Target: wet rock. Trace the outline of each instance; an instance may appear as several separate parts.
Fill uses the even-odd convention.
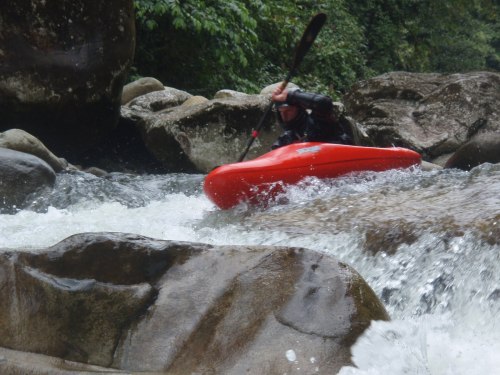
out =
[[[447,168],[455,168],[467,171],[483,163],[500,163],[500,133],[495,133],[491,134],[482,134],[478,135],[463,145],[449,158],[444,167]]]
[[[269,98],[264,95],[250,95],[229,90],[222,90],[217,93],[216,98],[210,100],[200,96],[193,96],[183,91],[165,87],[165,90],[157,91],[138,97],[121,108],[121,124],[131,124],[140,136],[145,147],[155,160],[165,167],[167,171],[180,172],[197,172],[206,173],[218,165],[237,161],[246,146],[252,131],[258,124],[269,103]],[[268,116],[262,131],[249,153],[248,158],[253,158],[270,150],[271,145],[279,134],[280,130],[275,124],[274,116]]]
[[[500,101],[500,74],[491,72],[479,72],[447,75],[443,74],[428,74],[397,72],[392,72],[356,84],[350,92],[343,98],[348,114],[361,124],[377,146],[400,146],[412,148],[422,154],[427,161],[448,153],[452,153],[477,134],[484,133],[491,134],[500,132],[500,113],[497,106]]]
[[[232,90],[224,89],[225,90],[221,90],[215,93],[214,98],[215,99],[235,98],[245,98],[248,94]]]
[[[99,141],[115,127],[118,120],[122,88],[134,55],[135,37],[133,0],[117,0],[102,2],[78,2],[64,0],[56,3],[43,1],[20,0],[15,2],[0,2],[1,25],[0,52],[0,112],[2,116],[0,131],[15,128],[23,129],[38,138],[53,152],[68,159],[73,160]]]
[[[182,106],[187,107],[207,102],[209,99],[206,98],[202,96],[196,95],[198,96],[192,96],[182,103]]]
[[[121,104],[123,105],[138,97],[154,91],[160,91],[164,89],[164,85],[158,80],[152,77],[143,77],[124,86],[121,99]]]
[[[108,171],[119,171],[129,173],[165,173],[169,171],[153,154],[147,147],[144,141],[144,123],[148,119],[157,115],[163,111],[169,111],[172,107],[176,107],[193,96],[185,91],[167,87],[159,90],[140,95],[121,107],[121,112],[119,124],[107,137],[89,152],[81,162],[87,166],[95,166]]]
[[[47,249],[28,252],[0,252],[0,292],[3,303],[0,308],[0,346],[113,368],[118,372],[201,373],[239,374],[244,373],[281,374],[294,370],[298,365],[307,373],[333,374],[350,362],[350,346],[373,320],[388,320],[387,313],[371,289],[354,270],[331,256],[300,248],[213,246],[199,244],[156,240],[135,235],[112,233],[89,233],[73,236]],[[295,358],[290,360],[291,351]]]
[[[150,113],[157,112],[178,106],[187,100],[192,97],[192,95],[184,91],[168,87],[139,96],[131,101],[126,105],[133,110],[141,112],[142,111],[146,111]]]
[[[417,241],[419,233],[416,226],[403,220],[396,221],[388,221],[374,225],[367,226],[365,236],[365,249],[373,254],[380,252],[384,252],[391,255],[395,254],[399,247],[403,244],[410,245]]]
[[[79,363],[61,359],[57,357],[52,357],[33,353],[11,350],[4,348],[0,348],[0,373],[3,375],[77,375],[100,375],[111,374],[115,375],[120,374],[129,375],[129,373],[103,367]]]
[[[279,82],[272,84],[265,87],[261,90],[260,94],[263,95],[267,96],[270,98],[272,94],[277,87],[281,86],[282,82]],[[287,89],[300,89],[300,87],[294,83],[293,82],[289,82],[287,85]]]
[[[243,97],[207,100],[192,106],[181,106],[175,107],[168,111],[145,117],[140,124],[143,128],[142,132],[145,144],[149,151],[163,164],[172,171],[193,171],[205,173],[210,171],[217,165],[236,162],[246,146],[252,131],[258,124],[269,103],[268,97],[261,95],[248,95]],[[279,134],[280,130],[276,125],[273,116],[269,116],[266,120],[262,131],[248,154],[250,160],[270,150],[272,144]]]
[[[102,169],[95,167],[90,167],[83,170],[85,172],[93,175],[97,177],[103,177],[109,174],[108,173],[108,172]]]
[[[10,129],[0,134],[0,147],[6,148],[30,154],[38,157],[48,163],[52,167],[55,172],[59,172],[68,167],[67,161],[54,155],[51,151],[47,149],[43,143],[35,137],[28,133],[20,129]]]
[[[47,189],[51,189],[54,185],[56,177],[54,170],[43,160],[35,156],[26,153],[4,148],[0,148],[0,212],[7,213],[16,212],[16,210],[22,208],[29,198],[33,198]]]
[[[430,162],[422,161],[421,164],[421,169],[424,171],[440,170],[444,168],[441,165],[432,163]]]

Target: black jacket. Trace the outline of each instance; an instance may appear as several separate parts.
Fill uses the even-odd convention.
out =
[[[303,92],[298,90],[288,92],[286,103],[295,106],[299,108],[299,113],[297,117],[291,121],[284,123],[278,113],[279,121],[284,129],[283,133],[273,145],[273,149],[297,142],[325,142],[330,143],[353,144],[352,140],[338,120],[333,116],[333,104],[330,97],[318,94]]]

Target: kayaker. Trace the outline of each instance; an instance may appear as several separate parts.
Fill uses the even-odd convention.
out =
[[[333,103],[330,97],[319,94],[304,92],[297,88],[283,90],[279,87],[272,93],[272,100],[278,113],[278,121],[285,130],[271,147],[274,149],[297,142],[321,142],[347,144],[352,145],[353,141],[342,125],[335,116],[333,112]]]

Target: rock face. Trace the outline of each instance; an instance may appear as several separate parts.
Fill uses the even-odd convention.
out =
[[[135,32],[132,0],[113,0],[104,2],[22,0],[14,2],[0,1],[0,112],[2,116],[0,131],[16,128],[22,129],[37,137],[55,153],[70,159],[96,143],[116,125],[119,115],[121,94],[126,74],[134,56]]]
[[[168,88],[162,91],[158,91],[141,96],[122,107],[122,123],[133,123],[149,152],[169,170],[176,172],[208,172],[218,165],[236,162],[243,151],[250,137],[252,130],[256,127],[269,103],[268,95],[250,95],[228,91],[220,92],[216,98],[209,100],[205,98],[190,95],[178,90]],[[282,130],[275,123],[274,116],[268,116],[261,133],[248,154],[248,159],[254,158],[270,150],[272,144]],[[182,104],[175,103],[174,98],[183,98]],[[166,101],[167,93],[173,97]]]
[[[358,121],[378,146],[396,145],[411,148],[423,154],[424,158],[429,161],[442,155],[451,154],[477,134],[490,134],[500,132],[500,113],[498,105],[500,101],[500,73],[482,72],[446,75],[440,74],[423,74],[399,72],[392,72],[359,83],[343,98],[348,114]]]
[[[21,152],[0,147],[0,212],[5,213],[15,212],[17,209],[22,208],[28,197],[41,192],[45,189],[49,189],[53,187],[56,177],[54,170],[43,160],[35,156]]]
[[[250,137],[251,132],[258,124],[266,107],[269,103],[267,97],[260,95],[250,95],[240,98],[229,98],[208,100],[192,106],[179,106],[168,112],[149,117],[143,122],[144,140],[147,147],[163,164],[175,167],[183,166],[185,171],[196,171],[206,173],[218,165],[236,162],[243,151]],[[280,129],[274,125],[274,118],[270,115],[260,135],[256,140],[255,145],[247,157],[251,159],[271,149],[271,145],[279,135]]]
[[[0,346],[58,357],[68,360],[133,372],[148,371],[172,374],[198,373],[229,374],[278,374],[289,373],[299,366],[307,373],[333,374],[350,362],[350,346],[373,320],[388,320],[387,313],[371,289],[354,270],[330,256],[299,248],[213,246],[197,244],[155,240],[135,235],[103,233],[74,235],[48,249],[31,252],[0,252]],[[5,358],[0,367],[13,368],[13,354],[3,351]],[[286,356],[292,352],[296,358],[291,360]]]

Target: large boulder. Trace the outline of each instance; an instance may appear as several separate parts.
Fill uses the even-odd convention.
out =
[[[207,173],[218,165],[236,162],[246,148],[255,128],[263,121],[261,131],[247,154],[246,159],[253,159],[271,150],[271,146],[282,131],[272,113],[262,120],[264,115],[269,107],[271,94],[281,82],[265,87],[258,96],[227,89],[218,91],[211,100],[201,96],[193,96],[183,91],[169,88],[140,95],[123,106],[121,110],[120,132],[135,132],[136,136],[127,136],[127,140],[136,139],[136,147],[127,146],[127,150],[139,150],[143,144],[150,154],[169,172],[196,172]],[[342,103],[334,102],[334,114],[351,135],[357,145],[370,146],[374,144],[359,125],[346,114]],[[138,152],[128,152],[133,159],[137,159]],[[291,82],[289,87],[298,87]]]
[[[289,373],[299,367],[306,373],[334,374],[343,366],[350,363],[350,347],[373,320],[387,320],[388,316],[383,306],[369,286],[353,269],[328,255],[300,248],[217,246],[149,239],[136,235],[113,233],[87,233],[73,236],[47,249],[25,252],[0,252],[0,346],[15,350],[42,354],[134,373],[149,371],[157,373],[272,374]],[[14,367],[14,353],[0,351],[5,357],[6,366]],[[53,361],[54,368],[66,365]]]
[[[500,132],[500,112],[497,107],[500,102],[500,74],[491,72],[479,72],[459,74],[429,74],[398,72],[391,72],[356,84],[343,99],[348,113],[359,123],[378,146],[389,146],[394,145],[408,147],[420,152],[428,161],[453,152],[476,135],[482,133],[491,134]]]
[[[14,2],[0,1],[0,112],[2,116],[0,131],[16,128],[22,129],[37,137],[54,152],[70,160],[98,142],[116,126],[119,114],[121,93],[126,76],[134,55],[135,39],[133,0],[115,0],[96,2],[63,0],[58,2],[37,0],[20,0]]]
[[[145,144],[152,154],[168,168],[177,171],[193,171],[205,173],[210,171],[217,165],[236,162],[245,148],[253,130],[257,126],[269,104],[269,97],[262,95],[232,95],[217,99],[203,100],[188,106],[182,105],[167,110],[144,116],[138,124],[141,130]],[[275,124],[274,116],[268,116],[264,123],[263,130],[256,140],[247,157],[254,158],[270,150],[272,144],[278,136],[281,130]]]
[[[21,152],[0,147],[0,213],[10,213],[22,208],[28,203],[29,198],[41,193],[44,191],[53,187],[55,183],[56,175],[53,169],[44,161],[36,156]]]
[[[164,86],[159,90],[160,82],[152,79],[133,81],[138,85],[127,88],[128,94],[129,102],[121,107],[121,115],[117,128],[111,133],[98,145],[82,159],[82,163],[86,166],[98,166],[110,171],[119,171],[137,173],[165,173],[176,169],[168,168],[158,160],[147,147],[143,139],[143,128],[141,124],[148,118],[183,104],[194,96],[184,91]]]

